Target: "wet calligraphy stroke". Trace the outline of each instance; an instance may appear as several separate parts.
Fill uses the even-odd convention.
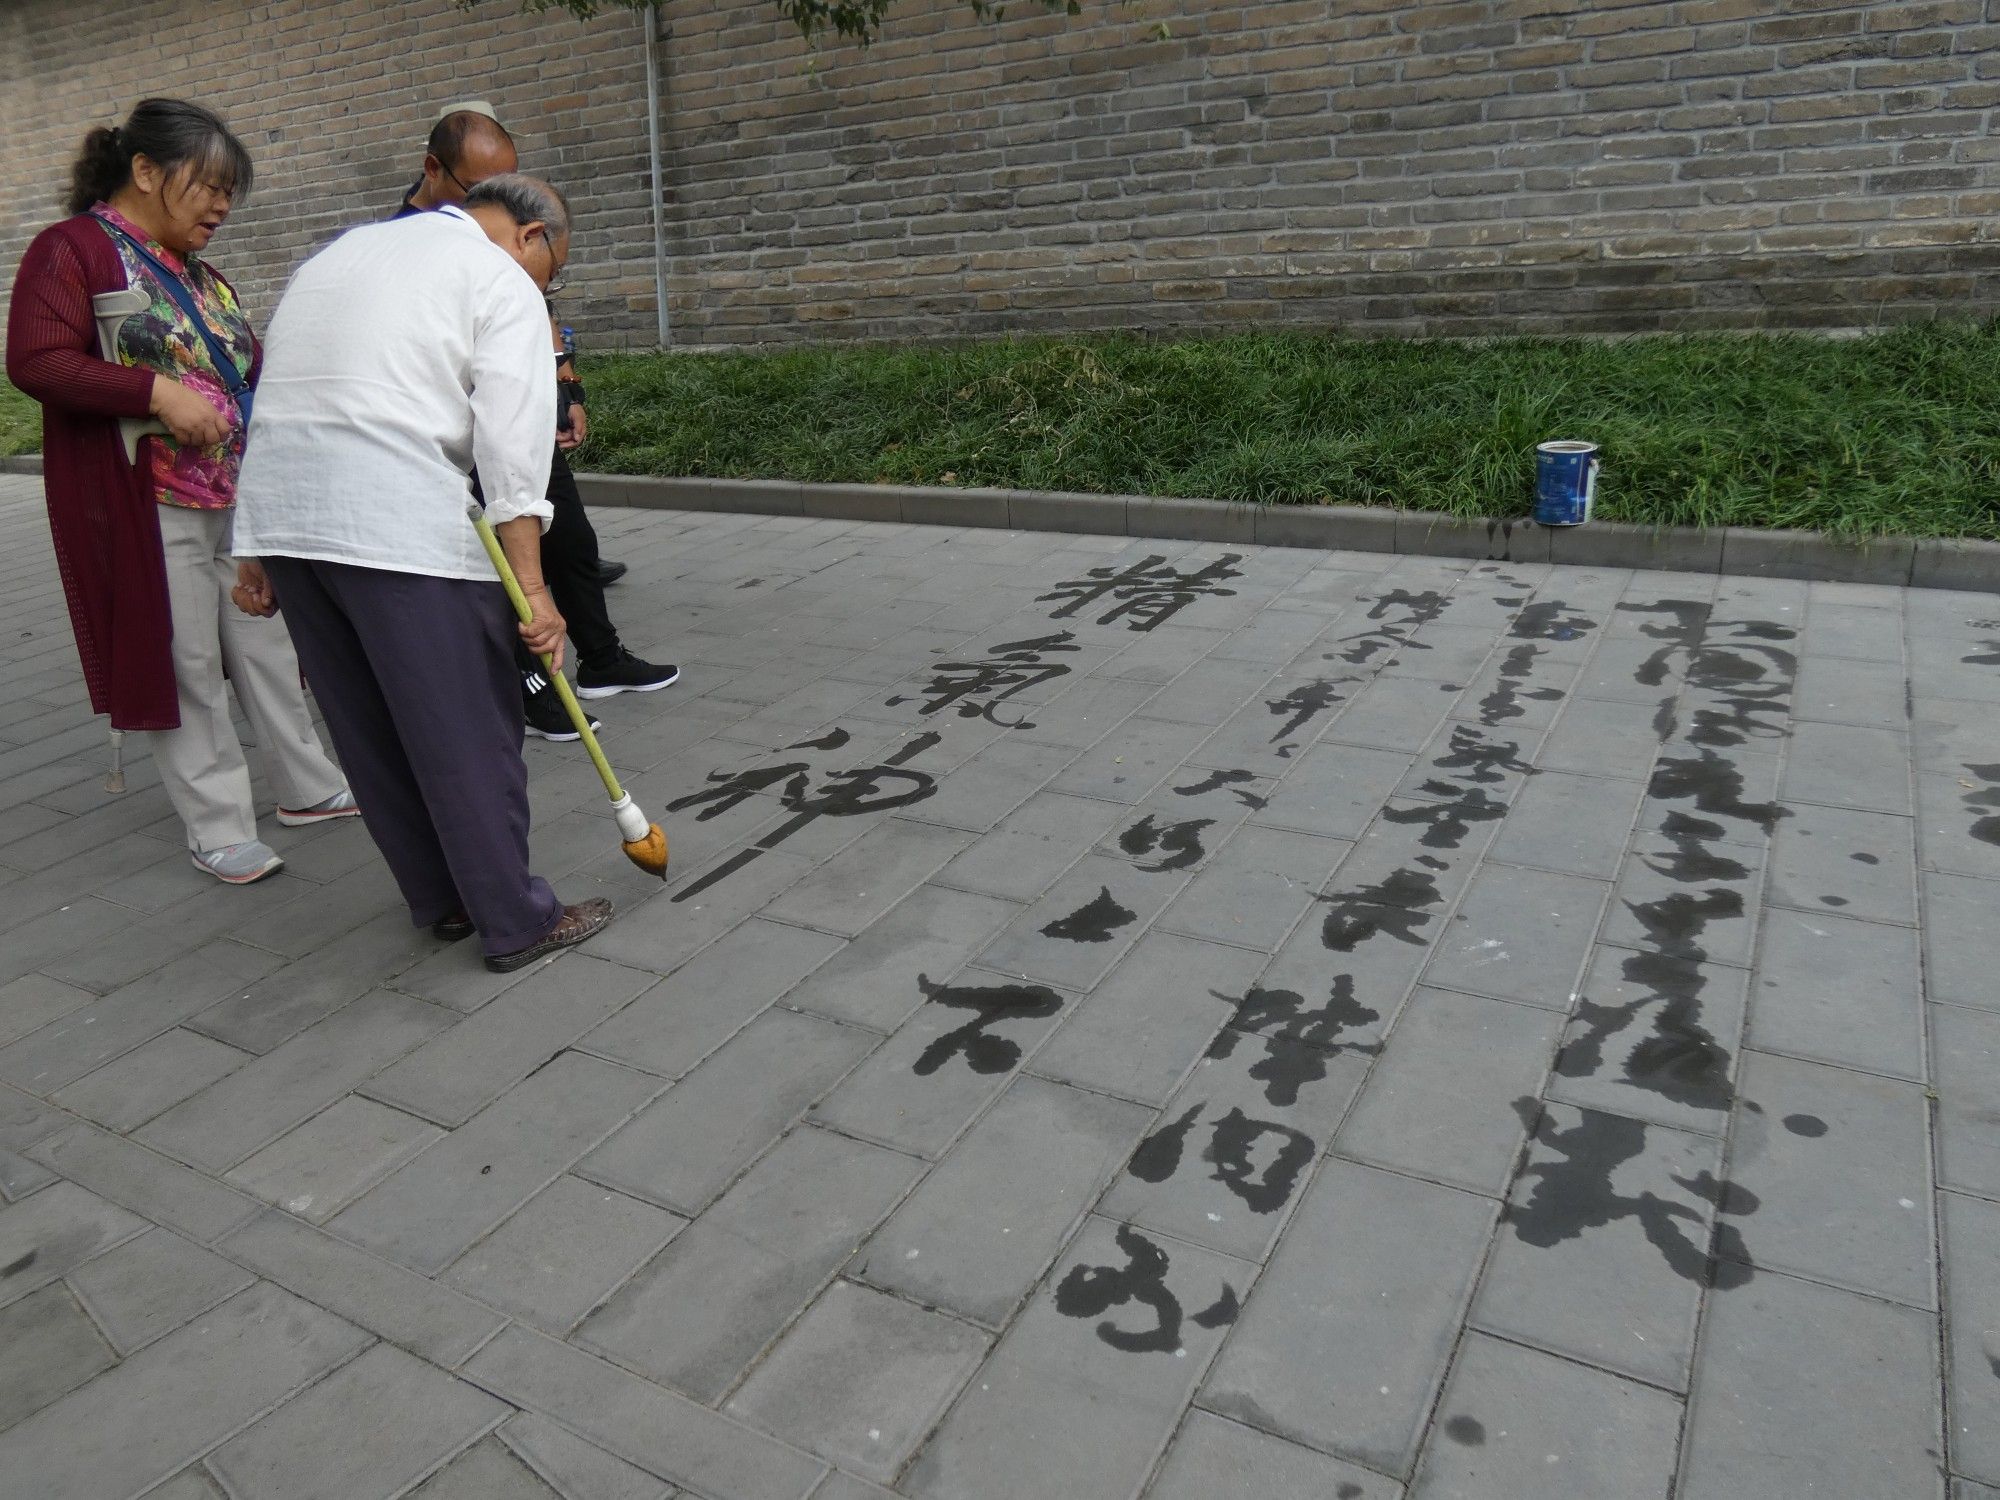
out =
[[[886,760],[873,765],[825,773],[819,791],[811,790],[812,765],[805,760],[710,774],[711,787],[668,803],[669,812],[704,806],[696,820],[708,821],[760,792],[779,787],[779,801],[795,815],[747,848],[739,851],[672,897],[674,904],[687,901],[768,853],[822,816],[844,817],[907,806],[936,795],[936,779],[927,773],[906,769],[907,763],[940,743],[942,736],[932,731],[912,739]],[[850,741],[847,731],[836,729],[822,738],[795,743],[790,749],[839,749]]]
[[[1037,603],[1066,599],[1070,602],[1050,614],[1049,619],[1064,619],[1108,599],[1112,606],[1095,621],[1106,626],[1124,618],[1132,632],[1149,632],[1203,596],[1233,596],[1237,591],[1220,586],[1224,580],[1242,576],[1234,565],[1242,560],[1243,554],[1228,553],[1197,570],[1185,573],[1172,567],[1163,555],[1151,555],[1122,569],[1112,566],[1088,569],[1084,578],[1061,583],[1054,591],[1037,597]]]
[[[926,717],[951,708],[959,717],[984,719],[1002,728],[1034,728],[1033,722],[1024,717],[1002,718],[999,706],[1027,690],[1071,673],[1069,664],[1045,660],[1047,654],[1078,651],[1073,632],[1065,631],[1041,637],[994,645],[989,655],[977,661],[939,663],[920,695],[926,700],[917,712]],[[886,701],[889,707],[912,701],[916,695],[900,694]]]

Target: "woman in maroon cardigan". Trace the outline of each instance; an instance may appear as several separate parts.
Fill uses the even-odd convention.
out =
[[[257,733],[284,825],[355,815],[355,803],[314,733],[286,627],[230,607],[229,523],[259,345],[227,282],[197,259],[251,180],[247,151],[213,113],[194,104],[142,100],[122,127],[91,131],[73,171],[69,218],[37,236],[18,267],[9,314],[6,365],[11,382],[43,405],[44,481],[55,548],[93,711],[110,714],[113,729],[150,731],[165,791],[186,826],[195,866],[231,884],[251,883],[277,871],[283,861],[257,837],[249,773],[232,725],[223,680],[226,671]],[[135,292],[110,349],[101,351],[96,296]],[[141,424],[151,431],[128,450],[128,435]]]

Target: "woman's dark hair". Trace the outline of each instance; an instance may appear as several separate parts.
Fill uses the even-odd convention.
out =
[[[131,179],[133,157],[143,154],[171,178],[187,166],[199,177],[227,186],[237,198],[248,192],[253,176],[253,164],[246,148],[215,113],[201,106],[181,100],[154,98],[140,101],[123,124],[114,128],[99,127],[90,131],[73,166],[67,206],[71,213],[85,212],[96,202],[108,199]]]

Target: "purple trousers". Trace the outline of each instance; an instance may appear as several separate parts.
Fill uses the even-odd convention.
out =
[[[529,823],[521,692],[512,649],[518,636],[514,613],[500,584],[433,577],[307,559],[272,557],[262,560],[367,827],[419,926],[462,911],[474,921],[489,956],[516,952],[544,937],[562,916],[551,886],[529,871]]]

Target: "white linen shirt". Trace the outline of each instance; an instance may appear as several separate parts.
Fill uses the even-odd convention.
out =
[[[535,514],[545,530],[554,511],[546,496],[555,442],[556,381],[545,302],[528,274],[461,209],[448,208],[352,229],[304,264],[290,282],[271,320],[238,486],[232,551],[240,557],[289,556],[449,578],[492,581],[495,573],[466,514],[474,465],[493,524]]]

